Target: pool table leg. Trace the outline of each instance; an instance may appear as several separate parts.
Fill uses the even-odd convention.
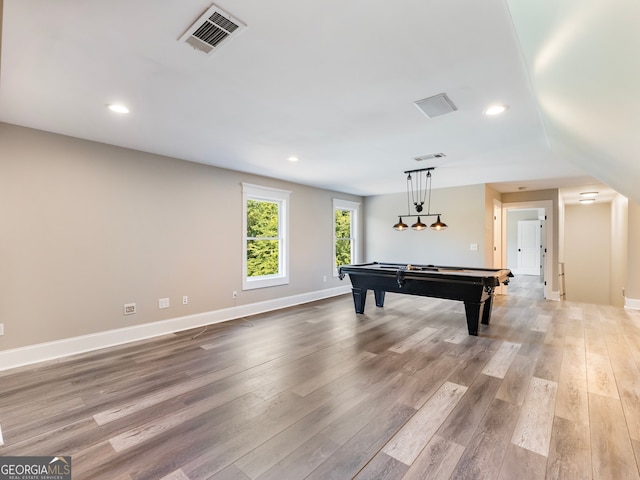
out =
[[[385,292],[384,290],[374,290],[375,301],[377,307],[382,307],[384,306]]]
[[[354,287],[352,290],[352,294],[354,302],[356,313],[360,314],[364,313],[365,305],[366,301],[367,289]],[[377,307],[383,307],[386,292],[382,290],[374,290],[375,301]]]
[[[469,335],[478,336],[478,328],[480,320],[483,319],[483,310],[484,302],[480,303],[466,302],[464,303]]]
[[[481,323],[487,326],[490,322],[492,308],[493,294],[490,294],[489,296],[484,303],[484,306],[482,314],[482,318]]]
[[[357,288],[353,287],[352,290],[352,294],[356,313],[360,314],[364,313],[365,304],[366,300],[367,289]]]

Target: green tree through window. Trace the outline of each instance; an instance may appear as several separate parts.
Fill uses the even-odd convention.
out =
[[[336,267],[352,263],[352,215],[350,210],[344,210],[336,209],[335,212],[335,252]]]
[[[333,234],[334,238],[333,247],[333,272],[334,276],[338,276],[338,268],[342,265],[357,263],[360,257],[358,249],[358,229],[360,210],[360,203],[341,199],[333,198]]]
[[[246,183],[242,183],[243,209],[243,233],[242,286],[243,290],[248,290],[289,284],[289,205],[291,192],[273,188]]]
[[[280,269],[279,254],[279,203],[256,200],[247,200],[247,276],[252,277],[278,274]]]

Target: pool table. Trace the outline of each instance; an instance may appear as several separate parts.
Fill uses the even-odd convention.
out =
[[[386,292],[390,292],[455,300],[464,302],[469,335],[478,335],[479,322],[488,326],[490,321],[494,289],[502,283],[507,284],[513,275],[509,269],[473,268],[372,262],[362,264],[344,265],[339,267],[339,276],[341,280],[348,274],[352,284],[352,292],[356,313],[364,313],[367,290],[373,290],[377,307],[383,307]]]

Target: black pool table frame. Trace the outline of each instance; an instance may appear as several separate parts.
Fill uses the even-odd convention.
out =
[[[356,313],[364,314],[367,290],[373,290],[377,307],[383,307],[386,292],[390,292],[455,300],[464,302],[469,335],[478,335],[479,322],[487,326],[490,322],[494,291],[501,283],[506,284],[513,275],[509,269],[497,269],[452,267],[429,265],[417,265],[373,262],[364,264],[344,265],[339,267],[339,276],[341,280],[348,273],[352,284],[352,293]]]

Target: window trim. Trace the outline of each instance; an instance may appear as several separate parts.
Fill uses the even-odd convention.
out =
[[[288,284],[289,280],[289,211],[290,191],[256,185],[243,182],[242,187],[243,206],[242,210],[243,214],[242,221],[243,228],[242,239],[242,290],[248,290]],[[247,200],[253,200],[273,202],[278,204],[278,214],[279,270],[278,274],[253,277],[247,277],[247,204]]]
[[[335,198],[333,199],[332,222],[333,229],[332,230],[332,252],[333,276],[337,278],[338,272],[336,262],[336,244],[337,240],[336,235],[336,224],[335,222],[337,210],[347,210],[351,212],[351,255],[353,263],[358,263],[360,258],[359,237],[359,220],[361,204],[360,203],[342,199]]]

